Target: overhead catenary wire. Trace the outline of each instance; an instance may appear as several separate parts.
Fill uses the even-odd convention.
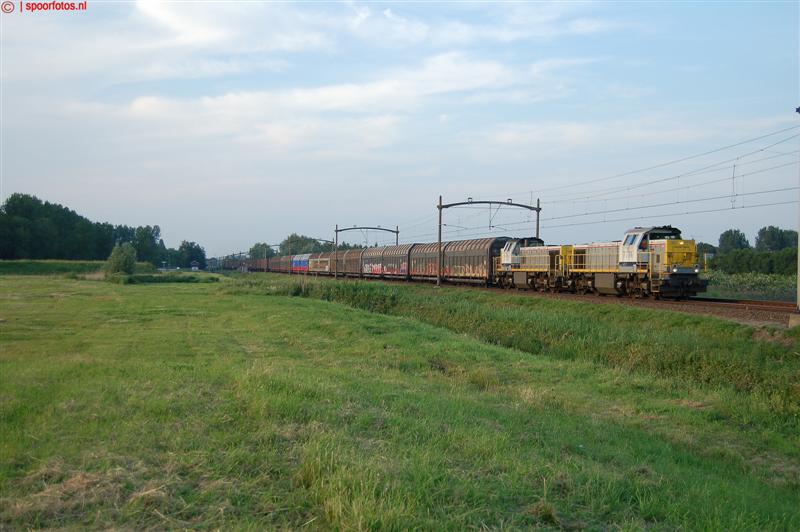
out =
[[[554,196],[556,199],[545,199],[542,203],[546,205],[586,203],[595,201],[599,197],[643,188],[651,185],[673,181],[680,182],[681,178],[722,171],[733,168],[724,164],[735,162],[738,167],[786,156],[796,156],[799,152],[777,152],[771,149],[792,139],[800,137],[800,133],[795,133],[759,148],[674,175],[631,184],[619,185],[608,188],[581,192],[579,197],[572,193]],[[642,168],[584,181],[579,183],[541,189],[537,192],[556,190],[628,176],[692,160],[775,136],[788,131],[795,131],[799,126],[791,126],[710,150]],[[639,194],[628,195],[612,198],[610,201],[636,199],[672,191],[683,191],[729,180],[725,179],[717,179]],[[434,232],[408,235],[408,231],[423,226],[435,219],[435,214],[417,218],[402,224],[407,231],[400,238],[405,242],[420,236],[435,236]],[[798,160],[737,175],[739,179],[749,176],[798,164]],[[459,209],[478,211],[474,215],[464,218],[468,219],[485,212],[483,207],[463,207]],[[742,160],[763,152],[773,153],[773,155],[750,161]],[[531,222],[527,220],[523,222],[513,222],[503,225],[517,225]],[[524,192],[504,194],[509,198]],[[490,214],[490,227],[496,214]],[[578,213],[570,216],[585,216],[587,213]],[[523,191],[533,197],[533,190]],[[606,212],[620,212],[617,208]],[[573,199],[557,199],[566,196]]]
[[[638,189],[651,185],[709,173],[731,170],[734,166],[725,166],[712,168],[708,167],[679,174],[632,185],[622,186],[594,193],[584,193],[579,197],[568,199],[544,200],[541,204],[550,205],[589,202],[596,201],[596,198],[606,196],[620,192]],[[740,176],[754,174],[795,165],[800,164],[800,159],[797,161],[793,161],[770,167],[761,169],[745,174],[740,174]],[[789,155],[800,155],[800,151],[789,154],[781,154],[763,158],[752,161],[742,162],[735,166],[739,167]],[[682,190],[701,185],[687,185],[676,187]],[[618,199],[634,197],[641,197],[641,194],[636,196],[624,196],[613,199]],[[729,181],[729,176],[723,179]],[[719,181],[711,181],[706,183],[713,183]],[[647,194],[659,193],[659,191]]]
[[[669,189],[664,189],[645,194],[612,198],[613,201],[628,199],[645,197],[650,195],[663,194],[673,191],[691,189],[712,184],[730,182],[730,176],[689,185],[686,185]],[[631,210],[677,203],[697,201],[698,200],[683,200],[674,202],[632,207],[629,206],[624,209],[616,209],[597,211],[592,213],[588,212],[575,213],[565,216],[557,217],[559,218],[578,217],[596,213],[600,214],[605,213],[619,212],[619,210]],[[754,175],[781,168],[800,164],[800,161],[793,162],[760,169],[749,172],[736,175],[736,178],[742,179]],[[521,221],[514,221],[506,223],[506,225],[513,225],[529,223],[528,219]],[[731,194],[722,195],[717,199],[729,198],[733,198],[733,191]],[[542,218],[542,221],[555,219],[553,216],[548,218]],[[472,207],[457,207],[460,209],[469,209]],[[756,191],[751,194],[759,194],[764,192]]]
[[[540,194],[547,191],[558,190],[606,181],[666,167],[702,157],[768,138],[788,131],[792,131],[800,128],[800,125],[795,125],[734,143],[709,150],[699,153],[675,159],[661,163],[645,167],[579,182],[537,189],[535,192]],[[799,133],[771,145],[755,151],[754,153],[764,150],[796,137],[800,135]],[[506,196],[511,196],[523,194],[528,194],[532,191],[529,189],[522,191],[506,194]]]
[[[591,212],[546,218],[542,218],[542,222],[583,217],[588,216],[612,214],[622,212],[639,210],[649,208],[661,207],[727,199],[731,198],[733,194],[726,194],[709,197],[692,199],[621,208],[600,210]],[[755,191],[737,194],[737,197],[762,195],[766,194],[793,191],[800,189],[797,185],[775,189]],[[481,229],[485,226],[475,226],[471,227],[463,227],[456,231],[461,237],[484,234],[491,232],[485,230],[477,233],[459,234],[463,231]],[[580,222],[575,224],[555,225],[543,225],[542,228],[547,228],[598,223],[605,223],[618,220],[605,219],[591,222]],[[511,226],[518,226],[531,223],[526,221],[504,222],[501,226],[506,229]],[[408,235],[404,238],[434,237],[435,233],[423,233],[425,234]],[[709,212],[717,212],[743,207],[725,207],[727,208],[710,210]],[[775,205],[781,205],[786,203],[779,203]],[[637,219],[642,217],[634,217]]]
[[[577,222],[565,224],[543,225],[542,229],[550,229],[568,227],[613,223],[617,222],[668,217],[673,217],[738,210],[787,205],[798,204],[800,200],[790,200],[788,201],[764,203],[742,206],[717,208],[715,209],[705,209],[690,211],[683,211],[667,213],[661,213],[653,215],[642,215],[630,217],[596,220],[581,222]],[[483,231],[459,235],[461,238],[492,236],[496,236],[498,231],[492,230],[485,230]],[[415,235],[418,236],[432,236],[430,235]]]
[[[600,224],[639,219],[730,211],[732,210],[798,204],[798,200],[748,205],[736,205],[737,198],[796,190],[800,187],[785,187],[737,194],[736,189],[743,190],[736,183],[746,177],[797,165],[800,160],[741,173],[740,167],[787,156],[796,157],[800,151],[780,152],[772,148],[800,136],[798,132],[759,148],[674,175],[587,191],[581,191],[577,197],[574,192],[553,195],[541,202],[546,205],[570,204],[596,202],[598,198],[610,195],[674,181],[679,185],[644,193],[606,198],[602,201],[621,201],[674,192],[679,192],[725,182],[733,182],[731,193],[701,198],[681,200],[679,194],[676,201],[598,210],[544,218],[542,229]],[[539,189],[538,193],[598,183],[663,168],[700,158],[778,135],[785,132],[797,130],[800,126],[791,126],[762,135],[692,155],[637,169],[575,183]],[[638,210],[718,200],[731,199],[734,203],[727,207],[662,214],[645,214],[632,217],[609,219],[604,215]],[[493,223],[498,211],[493,212],[489,209],[489,225],[470,227],[452,224],[443,228],[448,237],[454,235],[463,238],[507,231],[509,227],[530,224],[530,220]],[[435,232],[413,233],[414,228],[425,226],[436,219],[436,214],[418,217],[399,225],[407,230],[399,236],[402,243],[413,243],[418,239],[436,236]],[[680,184],[682,179],[732,169],[732,176],[695,183]],[[603,214],[604,219],[561,224],[547,224],[548,221],[563,220],[585,217]],[[477,207],[461,207],[466,210],[476,210],[474,214],[463,216],[464,220],[480,216],[487,209]],[[522,192],[503,194],[508,198],[522,194],[533,196],[533,191],[527,190]],[[760,153],[771,153],[775,155],[751,160],[746,159]],[[378,245],[395,243],[376,239]],[[481,230],[475,233],[464,233],[472,229]]]

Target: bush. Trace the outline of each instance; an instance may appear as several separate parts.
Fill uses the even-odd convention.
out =
[[[740,249],[718,254],[710,264],[712,268],[729,274],[746,273],[779,274],[786,275],[795,274],[797,269],[797,248],[788,248],[778,251],[758,251],[751,249]]]
[[[113,283],[126,285],[131,284],[173,283],[209,283],[218,282],[219,278],[215,276],[201,274],[197,275],[191,274],[172,273],[164,274],[137,274],[129,275],[118,273],[107,276],[107,280]]]
[[[755,273],[748,273],[728,274],[721,271],[710,271],[701,275],[709,281],[707,296],[714,297],[745,299],[756,299],[792,301],[796,298],[797,280],[796,275],[786,275]]]
[[[72,276],[69,278],[77,278],[81,275],[103,271],[106,265],[106,261],[79,261],[57,260],[0,260],[0,275],[35,275],[40,276],[55,275]],[[151,273],[155,272],[154,266],[148,262],[136,262],[135,273]]]
[[[133,274],[136,266],[136,249],[129,243],[124,243],[121,245],[116,245],[113,249],[106,263],[105,268],[106,274],[111,275],[120,273],[127,274]]]

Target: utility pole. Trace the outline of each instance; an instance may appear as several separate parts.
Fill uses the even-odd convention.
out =
[[[439,201],[437,206],[438,210],[438,249],[437,258],[438,256],[437,265],[437,286],[441,286],[442,268],[442,207],[442,195],[439,196]]]
[[[797,276],[797,281],[796,306],[796,311],[800,312],[800,203],[798,203],[798,253]],[[789,327],[800,325],[800,317],[793,315],[790,318]],[[800,167],[798,170],[798,179],[800,182]],[[800,113],[800,107],[797,107],[795,112]],[[799,199],[800,197],[800,193],[798,193]]]
[[[334,262],[334,274],[335,280],[338,276],[338,235],[339,233],[338,224],[336,224],[335,229],[335,233],[334,252],[333,256]]]
[[[521,208],[536,212],[536,237],[539,238],[539,214],[541,210],[540,202],[537,198],[537,206],[521,204],[513,202],[510,198],[504,202],[489,200],[474,200],[471,196],[464,202],[457,202],[445,204],[442,203],[442,197],[440,194],[437,206],[438,212],[438,255],[437,278],[437,286],[441,286],[443,265],[442,240],[442,211],[448,208],[462,206],[467,206],[481,204],[489,205],[491,210],[491,205],[497,205],[499,210],[500,206]]]

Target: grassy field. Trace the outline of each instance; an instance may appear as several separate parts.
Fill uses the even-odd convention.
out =
[[[800,357],[791,355],[800,332],[757,329],[694,314],[690,315],[624,306],[592,305],[582,300],[572,301],[536,297],[511,291],[479,290],[462,287],[435,287],[429,284],[416,284],[347,281],[339,282],[324,278],[315,279],[277,274],[240,276],[225,287],[227,293],[301,296],[343,303],[356,308],[389,315],[409,317],[493,344],[515,349],[531,354],[566,360],[583,359],[628,371],[639,371],[716,386],[731,392],[731,404],[735,403],[739,392],[745,392],[750,400],[749,407],[732,409],[730,415],[739,417],[743,423],[751,423],[760,418],[772,421],[777,416],[788,424],[800,427]]]
[[[86,274],[101,271],[105,265],[105,261],[79,261],[57,260],[0,260],[0,275],[49,275],[72,274]],[[137,262],[136,267],[136,273],[146,273],[155,271],[154,266],[147,262]]]
[[[800,525],[800,435],[791,395],[779,399],[764,380],[797,378],[798,347],[795,335],[684,315],[555,301],[518,303],[514,296],[450,289],[338,283],[311,286],[266,275],[208,283],[126,285],[56,278],[0,276],[0,528],[90,527],[157,528],[422,528],[437,529],[546,527],[565,528],[797,530]],[[729,383],[706,367],[726,352],[741,371],[762,371],[749,386],[741,375]],[[509,312],[520,318],[519,330],[503,329],[493,336],[487,323],[507,318]],[[447,325],[436,299],[460,302]],[[649,361],[659,349],[669,361],[664,368]],[[698,378],[686,378],[694,359]]]

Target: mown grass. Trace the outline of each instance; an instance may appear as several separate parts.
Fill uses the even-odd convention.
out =
[[[719,387],[735,394],[743,392],[749,397],[749,409],[730,412],[746,424],[777,416],[791,427],[800,428],[800,358],[796,333],[750,327],[714,318],[630,307],[589,304],[582,300],[574,302],[492,291],[483,291],[460,287],[390,284],[367,281],[338,281],[269,274],[242,276],[226,286],[228,293],[257,293],[311,297],[338,302],[373,312],[410,317],[494,344],[563,360],[589,360],[629,371],[637,371]]]
[[[584,357],[563,358],[549,342],[537,353],[496,345],[407,317],[388,316],[309,298],[261,297],[237,283],[124,286],[68,279],[0,277],[0,380],[0,528],[222,528],[409,529],[522,528],[788,530],[800,527],[800,436],[779,417],[763,418],[758,425],[747,425],[728,413],[754,400],[751,395],[678,377],[629,370]],[[615,310],[632,331],[643,323]],[[687,325],[672,321],[666,330],[678,334]],[[571,314],[570,306],[553,302],[551,310]],[[502,297],[493,301],[498,309],[510,305]],[[771,340],[751,339],[759,345],[771,345]],[[532,310],[512,305],[521,314]]]
[[[0,275],[49,275],[72,274],[87,274],[102,271],[105,264],[105,261],[80,261],[58,260],[0,260]],[[148,273],[156,271],[154,266],[148,262],[138,262],[136,265],[136,273]]]

